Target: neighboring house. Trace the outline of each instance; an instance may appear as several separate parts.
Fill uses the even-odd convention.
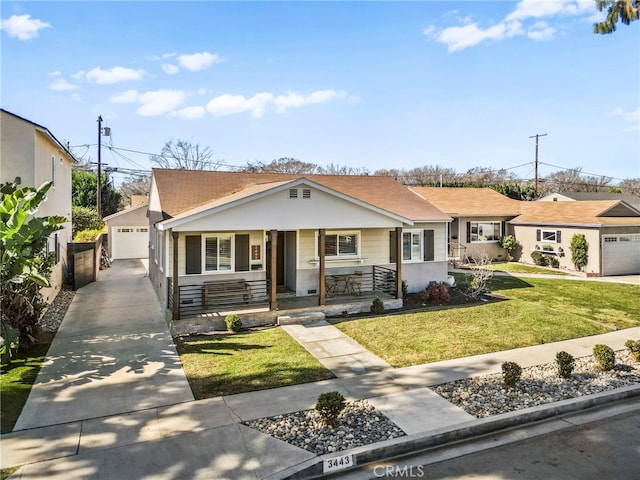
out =
[[[507,260],[507,253],[500,245],[500,241],[503,236],[511,233],[508,222],[519,214],[523,202],[511,199],[490,188],[467,188],[411,187],[411,189],[420,195],[437,208],[453,218],[448,234],[449,250],[449,256],[451,260],[464,262],[485,256],[495,260]]]
[[[607,200],[621,200],[635,208],[640,210],[640,197],[634,195],[619,193],[595,192],[561,192],[559,193],[551,193],[540,198],[537,201],[547,202],[552,201],[556,202],[561,201],[584,201]]]
[[[589,245],[587,266],[583,269],[588,275],[599,276],[640,274],[640,211],[619,200],[593,201],[522,202],[522,213],[511,221],[516,239],[522,245],[522,259],[531,264],[531,252],[538,250],[553,249],[545,253],[557,256],[561,268],[574,269],[571,259],[570,243],[574,234],[584,234]]]
[[[149,274],[159,298],[174,320],[181,318],[182,306],[195,305],[199,308],[209,308],[230,289],[248,304],[257,298],[267,303],[271,310],[278,309],[278,293],[298,297],[317,297],[317,304],[321,306],[338,290],[347,295],[357,296],[366,291],[384,291],[401,300],[403,279],[409,291],[420,291],[432,281],[445,281],[447,277],[447,225],[451,218],[390,177],[271,174],[153,169],[149,208],[150,238]],[[343,285],[333,283],[348,278]]]
[[[71,181],[72,167],[77,161],[64,145],[45,127],[0,108],[0,183],[12,182],[16,177],[20,177],[22,186],[38,187],[48,181],[52,181],[53,185],[48,192],[47,199],[40,207],[37,216],[50,216],[55,215],[64,216],[68,221],[64,223],[63,229],[54,233],[48,241],[47,250],[56,253],[56,263],[51,274],[51,287],[41,290],[45,300],[49,303],[53,300],[60,289],[67,271],[67,243],[72,240],[71,213],[72,196]]]
[[[119,259],[148,258],[149,252],[149,230],[148,205],[145,203],[136,207],[134,206],[118,212],[104,218],[108,233],[109,257],[115,260]]]

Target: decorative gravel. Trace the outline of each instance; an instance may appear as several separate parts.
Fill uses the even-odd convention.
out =
[[[37,324],[43,331],[50,332],[56,332],[58,329],[75,295],[75,291],[67,287],[63,287],[59,292],[54,300],[40,319]]]
[[[616,351],[616,364],[614,370],[606,372],[599,371],[592,356],[576,358],[573,373],[568,380],[558,377],[556,362],[523,368],[521,379],[512,391],[502,385],[502,373],[466,379],[430,387],[434,391],[449,401],[460,407],[470,414],[480,418],[572,398],[598,393],[617,388],[640,383],[640,363],[634,361],[627,350]]]
[[[318,455],[339,451],[386,440],[398,437],[405,436],[404,432],[365,400],[348,401],[335,427],[328,427],[324,425],[318,413],[314,410],[300,411],[288,414],[259,419],[244,423],[250,427]]]

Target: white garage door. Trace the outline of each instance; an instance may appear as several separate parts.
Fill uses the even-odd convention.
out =
[[[627,234],[625,235],[606,235],[602,237],[603,241],[602,246],[602,276],[640,274],[640,235],[636,234]]]
[[[119,226],[113,228],[112,248],[111,248],[113,259],[144,258],[148,258],[148,251],[149,237],[148,226]]]

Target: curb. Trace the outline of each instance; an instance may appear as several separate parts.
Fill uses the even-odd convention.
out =
[[[324,460],[342,455],[353,455],[353,465],[334,474],[338,475],[368,464],[423,450],[521,425],[535,422],[603,405],[612,402],[640,396],[640,383],[605,392],[532,407],[526,409],[462,423],[452,427],[446,427],[423,433],[415,434],[361,447],[316,457],[267,477],[265,480],[295,480],[319,478],[326,478],[333,475],[322,474]]]

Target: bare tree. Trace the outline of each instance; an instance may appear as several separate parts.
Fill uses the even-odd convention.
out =
[[[276,173],[311,174],[320,173],[320,167],[315,164],[301,161],[297,159],[288,157],[277,158],[268,163],[262,162],[256,162],[254,163],[248,162],[244,170],[248,172],[263,173]]]
[[[221,162],[211,160],[213,152],[209,146],[202,148],[198,143],[194,144],[189,141],[181,140],[171,140],[166,142],[161,151],[160,155],[151,155],[150,160],[160,168],[184,169],[189,170],[217,170]]]
[[[325,167],[319,167],[320,173],[328,175],[369,175],[369,170],[365,167],[358,167],[342,166],[335,164],[331,163]]]
[[[122,200],[124,205],[130,205],[132,195],[149,195],[150,185],[150,175],[142,175],[140,176],[130,176],[122,182],[119,188],[122,195]]]
[[[640,196],[640,178],[633,179],[626,179],[620,182],[618,186],[623,193],[635,195]]]

